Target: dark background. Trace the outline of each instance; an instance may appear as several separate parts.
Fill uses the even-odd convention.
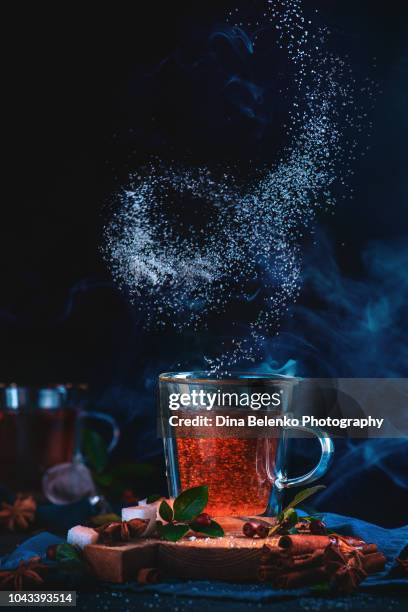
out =
[[[109,219],[112,196],[126,180],[129,172],[155,155],[189,164],[234,161],[245,177],[249,162],[262,165],[273,159],[283,140],[282,125],[287,103],[280,99],[269,76],[282,59],[267,54],[256,63],[250,76],[263,86],[272,109],[256,108],[250,120],[235,97],[225,93],[224,85],[230,69],[226,53],[224,65],[214,58],[208,40],[213,29],[221,27],[227,11],[238,4],[227,1],[140,3],[132,10],[110,6],[89,12],[69,6],[13,8],[5,17],[6,45],[2,78],[6,110],[3,115],[4,177],[2,183],[0,333],[1,361],[0,377],[6,382],[89,381],[93,387],[92,403],[115,414],[126,428],[118,455],[146,459],[160,456],[154,429],[154,382],[159,371],[170,370],[177,362],[200,366],[200,335],[146,332],[141,327],[142,316],[114,286],[100,251],[103,225]],[[405,1],[308,1],[306,11],[331,28],[333,49],[349,54],[354,73],[373,77],[382,91],[370,116],[373,127],[366,156],[358,159],[352,181],[354,196],[339,203],[334,216],[319,219],[317,243],[305,249],[304,289],[299,304],[284,323],[281,338],[269,348],[270,364],[279,368],[293,358],[301,375],[368,376],[407,376],[407,174],[407,10]],[[405,521],[403,506],[407,500],[406,443],[380,440],[370,445],[340,444],[329,490],[318,501],[323,508],[361,516],[389,525]],[[240,3],[244,13],[255,15],[262,3]]]

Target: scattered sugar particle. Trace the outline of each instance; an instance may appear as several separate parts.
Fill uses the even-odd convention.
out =
[[[370,80],[358,83],[345,59],[324,48],[328,30],[304,19],[301,0],[278,0],[267,5],[262,19],[273,27],[272,43],[285,50],[294,70],[295,93],[287,130],[292,140],[284,149],[274,167],[262,170],[244,186],[234,179],[233,167],[214,173],[207,169],[152,163],[133,174],[119,196],[120,204],[106,230],[105,252],[116,281],[128,290],[136,305],[142,309],[145,326],[202,329],[209,315],[226,312],[232,303],[257,300],[257,315],[248,324],[250,332],[229,341],[220,341],[219,356],[204,357],[210,371],[225,375],[229,368],[245,360],[250,364],[259,361],[267,340],[279,333],[280,323],[301,292],[302,241],[311,235],[318,211],[333,213],[336,202],[333,186],[340,186],[346,193],[348,180],[352,175],[358,145],[354,134],[368,130],[366,109],[356,112],[354,93],[364,87],[368,101],[374,97],[375,84]],[[251,39],[251,25],[230,12],[228,21],[245,29]]]

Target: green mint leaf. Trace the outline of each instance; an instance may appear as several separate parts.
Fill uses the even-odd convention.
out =
[[[224,531],[222,527],[217,522],[212,520],[210,525],[204,525],[198,524],[194,522],[190,523],[190,526],[193,531],[204,534],[210,537],[221,537],[224,535]]]
[[[159,510],[160,517],[165,521],[170,523],[173,519],[173,511],[169,504],[168,505],[167,501],[163,500],[160,505]]]
[[[113,480],[113,477],[111,473],[107,472],[101,474],[95,473],[93,474],[93,478],[95,483],[103,487],[108,487],[112,484]]]
[[[312,515],[314,516],[302,517],[301,516],[302,520],[308,520],[310,522],[314,521],[318,521],[322,520],[322,515]]]
[[[292,528],[294,528],[299,519],[297,512],[292,508],[287,508],[277,516],[277,521],[270,529],[268,535],[271,536],[279,532],[282,527],[283,527],[289,531]]]
[[[95,516],[90,519],[91,524],[94,526],[98,527],[113,522],[118,522],[122,520],[120,516],[114,513],[107,513],[103,514],[100,514]]]
[[[175,521],[192,521],[201,513],[202,513],[208,502],[208,486],[204,485],[188,489],[180,494],[175,500],[173,505],[174,517]]]
[[[102,437],[96,432],[88,429],[84,429],[82,435],[82,450],[88,464],[95,472],[99,474],[104,471],[108,463],[108,454],[106,445]]]
[[[268,533],[268,537],[270,537],[274,535],[278,532],[281,527],[280,523],[277,523],[271,527]]]
[[[82,562],[82,556],[80,551],[77,547],[67,543],[62,543],[57,546],[56,553],[56,560],[60,562]]]
[[[146,502],[148,504],[153,503],[161,499],[162,499],[163,496],[158,494],[152,494],[147,497]]]
[[[189,525],[183,524],[177,524],[179,525],[169,523],[165,525],[159,522],[157,524],[157,529],[161,538],[170,541],[175,542],[182,538],[190,529]]]
[[[284,522],[286,527],[289,528],[294,527],[298,521],[298,515],[296,511],[292,508],[288,508],[290,509],[285,510],[283,514],[284,514],[283,522]]]
[[[298,493],[294,498],[287,506],[285,509],[285,511],[298,505],[317,492],[326,488],[324,485],[318,485],[313,487],[306,489]]]

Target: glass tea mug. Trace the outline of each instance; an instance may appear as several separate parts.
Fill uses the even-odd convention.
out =
[[[80,437],[81,427],[85,419],[93,419],[105,422],[112,431],[108,452],[112,451],[118,443],[120,432],[115,420],[110,415],[100,412],[86,410],[87,396],[87,385],[59,384],[37,387],[10,385],[0,385],[0,482],[13,490],[26,491],[37,491],[42,487],[43,493],[51,502],[61,504],[76,501],[85,496],[95,495],[96,491],[90,472],[84,464],[80,449]]]
[[[214,420],[214,414],[240,415],[239,406],[226,407],[215,404],[213,410],[209,411],[202,407],[188,406],[173,412],[169,409],[170,396],[175,397],[193,392],[216,393],[246,395],[279,393],[281,398],[278,408],[245,409],[246,414],[252,413],[258,417],[265,416],[292,416],[293,391],[299,379],[291,377],[261,374],[234,373],[230,376],[217,378],[206,372],[163,373],[159,377],[159,400],[169,494],[174,497],[187,488],[202,485],[209,485],[209,501],[206,510],[213,516],[250,516],[263,515],[274,516],[281,511],[284,491],[289,488],[305,486],[323,476],[328,469],[333,453],[333,444],[327,434],[319,429],[302,427],[290,427],[268,428],[268,435],[237,434],[237,429],[198,425],[188,432],[174,433],[175,428],[169,434],[168,417],[170,413],[182,418],[191,417],[204,414]],[[295,429],[300,437],[314,435],[320,444],[320,458],[316,466],[304,475],[292,478],[288,476],[289,440]]]

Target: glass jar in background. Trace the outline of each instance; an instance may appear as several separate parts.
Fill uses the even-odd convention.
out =
[[[95,487],[89,471],[84,464],[80,449],[80,436],[81,424],[84,419],[98,419],[106,422],[112,430],[112,436],[108,449],[110,453],[118,442],[120,432],[115,420],[108,414],[87,410],[88,388],[86,384],[55,384],[36,387],[10,384],[0,386],[0,483],[14,491],[43,491],[46,497],[55,503],[69,503],[87,495],[95,495]]]

